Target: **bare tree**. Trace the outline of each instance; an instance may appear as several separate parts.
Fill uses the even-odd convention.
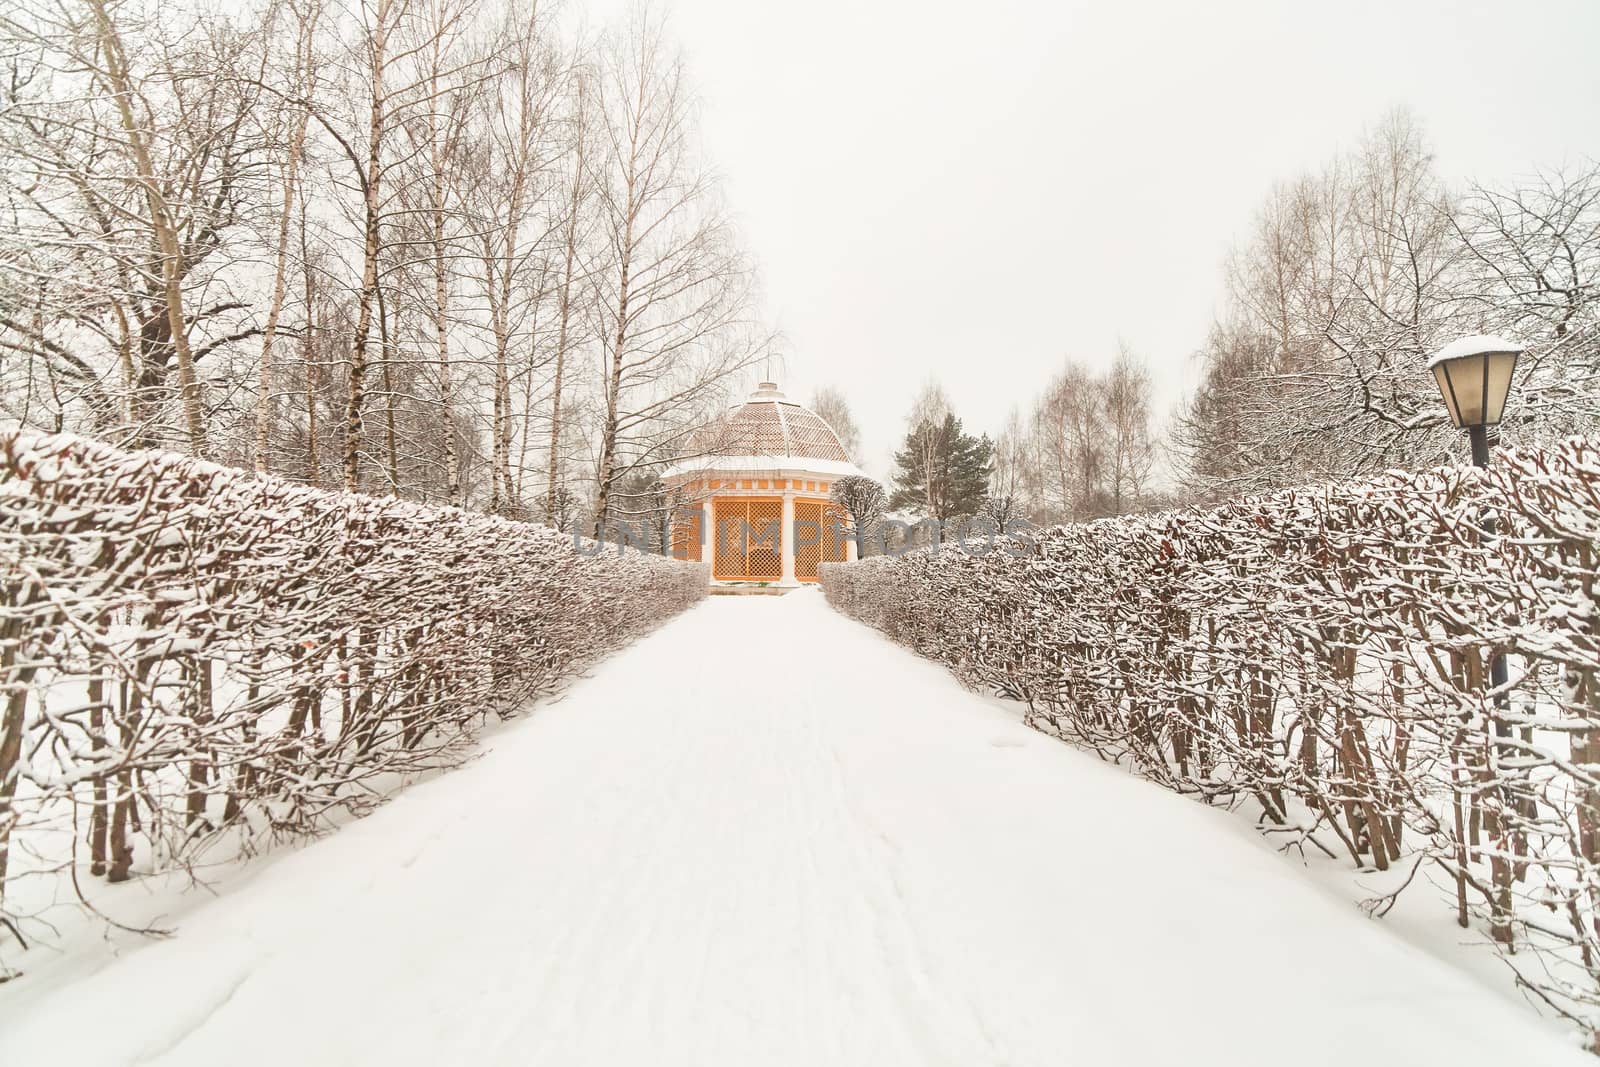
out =
[[[522,515],[522,479],[512,471],[513,441],[521,434],[519,469],[526,468],[536,404],[535,375],[551,358],[542,352],[538,324],[551,283],[550,244],[561,223],[563,155],[571,149],[561,122],[562,97],[574,77],[571,58],[552,43],[544,11],[536,6],[531,14],[508,10],[499,29],[502,72],[497,94],[480,94],[475,126],[485,135],[468,139],[462,149],[468,210],[487,308],[492,349],[490,490],[490,512]],[[520,383],[521,414],[513,389]]]
[[[301,184],[300,169],[310,121],[309,101],[317,95],[318,69],[316,41],[322,12],[320,0],[287,0],[295,23],[292,55],[287,65],[287,74],[299,88],[299,94],[285,91],[280,98],[296,99],[289,107],[271,109],[284,125],[285,154],[280,181],[282,192],[274,245],[273,282],[262,335],[255,420],[254,467],[258,473],[268,473],[270,466],[270,439],[273,420],[273,348],[286,299],[291,250],[290,229]],[[265,63],[258,76],[265,77]],[[302,245],[304,234],[302,213]]]
[[[609,517],[614,487],[637,467],[660,461],[699,419],[698,405],[721,391],[735,374],[759,360],[766,338],[752,333],[749,312],[753,274],[734,245],[731,228],[714,199],[711,179],[693,160],[688,139],[689,105],[680,58],[666,45],[661,25],[644,12],[636,12],[627,33],[611,37],[600,50],[597,80],[601,148],[591,173],[604,247],[604,266],[597,274],[596,312],[603,337],[595,511],[597,527]],[[676,427],[663,421],[683,416]]]
[[[182,410],[192,453],[204,457],[206,450],[206,430],[199,385],[189,341],[189,324],[183,304],[183,251],[165,193],[155,171],[150,142],[155,134],[151,128],[150,105],[136,89],[120,32],[103,0],[88,0],[94,19],[102,66],[97,72],[115,102],[128,149],[147,204],[150,229],[162,258],[160,269],[164,311],[176,362]]]
[[[1263,413],[1262,396],[1273,397],[1274,340],[1240,322],[1214,324],[1205,346],[1195,357],[1203,364],[1201,383],[1181,405],[1173,421],[1167,444],[1182,470],[1185,498],[1206,502],[1259,486],[1274,473],[1290,467],[1282,453],[1282,442],[1275,437],[1260,437],[1255,429]]]
[[[1176,427],[1190,483],[1203,493],[1222,487],[1260,489],[1293,482],[1439,461],[1449,455],[1453,441],[1425,362],[1431,352],[1473,326],[1462,300],[1473,274],[1454,200],[1437,176],[1420,126],[1404,112],[1394,112],[1367,133],[1355,150],[1322,171],[1272,193],[1250,241],[1229,262],[1229,311],[1206,347],[1203,392]],[[1197,416],[1227,419],[1228,432],[1210,432]]]
[[[824,386],[816,391],[810,405],[810,409],[826,421],[838,437],[848,455],[859,459],[861,446],[860,431],[853,417],[843,391],[833,386]]]
[[[354,51],[363,62],[360,68],[368,101],[364,159],[351,154],[357,169],[362,201],[362,251],[356,322],[348,367],[343,452],[345,489],[356,492],[360,487],[360,453],[364,428],[363,411],[369,345],[378,286],[383,206],[384,150],[390,124],[392,87],[386,82],[393,62],[390,43],[409,6],[409,0],[362,0],[362,35]]]
[[[1035,407],[1032,424],[1037,468],[1038,499],[1044,514],[1058,520],[1079,520],[1101,513],[1105,472],[1105,426],[1103,408],[1103,390],[1092,374],[1081,364],[1071,360],[1051,382]]]
[[[592,130],[590,75],[580,67],[573,78],[573,93],[566,122],[571,159],[565,181],[564,214],[560,220],[560,271],[558,285],[556,341],[553,360],[545,511],[553,522],[561,509],[561,498],[567,491],[562,473],[564,416],[563,401],[567,383],[566,362],[574,337],[574,288],[587,280],[581,274],[580,247],[589,239],[585,228],[590,189],[587,164]]]
[[[995,442],[994,461],[989,490],[981,513],[1002,532],[1027,516],[1030,489],[1036,474],[1028,429],[1019,411],[1013,408]]]
[[[163,24],[155,8],[87,2],[17,4],[0,13],[0,37],[21,46],[10,52],[0,131],[9,165],[2,182],[8,221],[0,236],[4,312],[0,312],[0,345],[26,356],[27,365],[7,403],[27,422],[38,422],[44,410],[62,426],[80,417],[88,429],[141,445],[177,439],[196,455],[207,451],[209,413],[197,367],[209,356],[259,332],[244,320],[227,272],[233,261],[228,245],[259,185],[256,167],[266,147],[246,120],[256,101],[250,92],[215,72],[258,64],[261,34],[235,32],[208,19],[178,31]],[[169,398],[174,399],[180,431],[170,436],[162,429]]]
[[[754,278],[693,144],[692,105],[661,27],[642,14],[597,50],[566,40],[548,11],[500,0],[270,0],[262,6],[219,10],[194,0],[17,0],[0,18],[0,364],[0,417],[147,446],[177,446],[260,471],[523,515],[533,494],[549,516],[585,503],[612,508],[616,487],[681,452],[686,435],[765,351],[766,334],[751,314]]]
[[[462,183],[461,147],[470,113],[469,100],[484,80],[482,71],[489,61],[465,40],[471,6],[462,0],[417,0],[416,41],[404,42],[409,50],[407,67],[419,96],[412,115],[402,125],[408,138],[410,179],[399,191],[399,200],[412,218],[422,220],[419,247],[425,251],[428,295],[417,303],[426,305],[433,335],[434,368],[444,464],[445,503],[454,506],[462,505],[462,443],[456,430],[457,409],[455,372],[452,366],[452,293],[463,212],[459,194]]]
[[[942,519],[946,513],[946,505],[943,499],[944,481],[941,477],[941,462],[947,451],[951,404],[941,385],[930,378],[918,393],[907,419],[908,432],[902,451],[907,453],[908,463],[901,465],[920,479],[920,495],[922,505],[927,514]]]
[[[887,497],[883,486],[871,478],[857,475],[848,475],[835,480],[830,489],[830,499],[842,509],[849,521],[850,532],[856,543],[859,556],[864,557],[872,554],[871,549],[887,508]]]
[[[1121,514],[1139,506],[1154,464],[1155,448],[1151,422],[1151,378],[1147,365],[1122,343],[1115,361],[1100,383],[1102,414],[1106,431],[1105,454],[1105,479],[1112,514]]]
[[[1466,264],[1455,297],[1464,328],[1483,333],[1504,333],[1531,346],[1521,368],[1517,404],[1509,431],[1520,436],[1565,434],[1592,428],[1600,409],[1600,165],[1592,163],[1540,175],[1502,190],[1473,184],[1458,203],[1452,222],[1455,236],[1466,251]]]

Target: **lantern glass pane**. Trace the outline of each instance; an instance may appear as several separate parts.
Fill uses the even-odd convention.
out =
[[[1445,364],[1456,398],[1460,420],[1458,425],[1471,427],[1484,424],[1486,370],[1487,358],[1480,354],[1456,359]]]
[[[1486,359],[1488,405],[1484,420],[1486,424],[1498,424],[1502,419],[1506,402],[1510,389],[1514,370],[1517,360],[1517,353],[1508,352],[1489,354]]]
[[[1462,424],[1452,391],[1446,365],[1439,364],[1432,367],[1436,380],[1452,423],[1459,428]]]

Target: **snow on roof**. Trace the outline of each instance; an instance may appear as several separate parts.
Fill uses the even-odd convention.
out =
[[[696,458],[683,460],[667,468],[663,477],[701,471],[793,471],[837,477],[864,473],[853,464],[834,430],[825,420],[807,408],[786,398],[774,382],[762,382],[748,400],[694,435],[689,450],[702,454]]]
[[[1441,363],[1465,357],[1492,353],[1523,352],[1525,347],[1496,335],[1476,335],[1462,338],[1448,345],[1428,360],[1427,367],[1431,369]]]
[[[843,461],[798,457],[763,455],[728,456],[724,455],[709,455],[683,460],[668,467],[663,473],[663,477],[703,472],[768,473],[791,472],[830,477],[865,476],[863,471],[847,460]]]

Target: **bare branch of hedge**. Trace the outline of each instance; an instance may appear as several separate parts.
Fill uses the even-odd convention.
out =
[[[76,437],[0,431],[0,826],[0,920],[20,938],[31,920],[17,891],[26,879],[78,873],[74,856],[86,856],[88,873],[113,881],[185,865],[224,835],[243,853],[326,829],[337,815],[363,812],[409,776],[459,763],[486,716],[507,714],[700,599],[707,584],[702,567],[652,556],[600,552],[552,529],[451,509],[320,490],[168,454],[124,452]]]
[[[1213,802],[1256,804],[1267,827],[1333,834],[1323,846],[1373,868],[1396,868],[1394,893],[1434,883],[1409,877],[1420,860],[1449,872],[1442,898],[1466,926],[1474,912],[1538,996],[1592,1027],[1600,1015],[1600,595],[1600,439],[1576,439],[1546,451],[1505,452],[1490,472],[1453,468],[1281,492],[1222,506],[1052,528],[1028,542],[1003,541],[988,555],[925,552],[824,567],[823,585],[833,605],[952,669],[966,684],[1022,699],[1030,724],[1136,768],[1164,786]],[[1489,659],[1506,652],[1511,682],[1503,704],[1489,689]],[[1488,515],[1498,520],[1499,538],[1484,529]]]

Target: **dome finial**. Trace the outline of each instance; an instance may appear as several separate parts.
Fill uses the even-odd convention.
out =
[[[776,382],[770,381],[760,381],[756,390],[751,396],[751,400],[782,400],[786,398]]]

